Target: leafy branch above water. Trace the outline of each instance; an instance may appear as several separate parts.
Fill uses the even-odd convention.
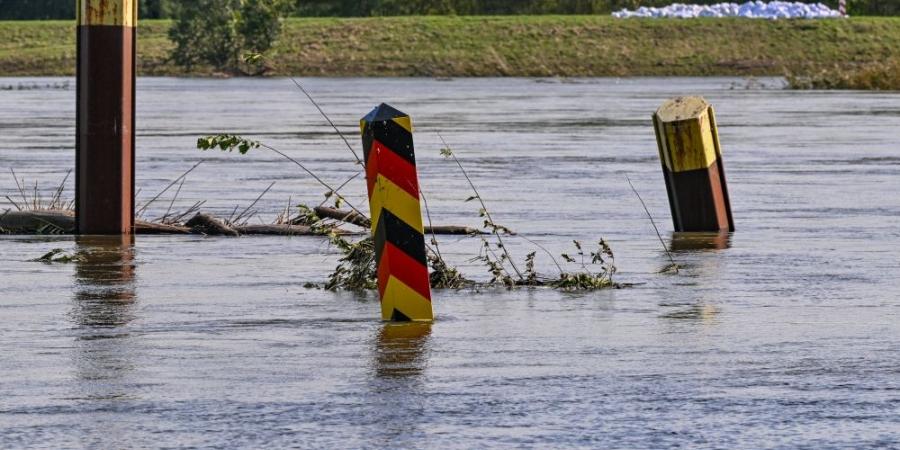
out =
[[[587,253],[583,251],[580,242],[575,241],[575,255],[580,256],[580,262],[565,254],[559,256],[570,264],[579,263],[578,270],[565,270],[553,254],[540,244],[524,236],[517,235],[509,228],[496,222],[485,201],[460,160],[441,136],[444,146],[440,153],[446,158],[451,158],[474,193],[464,202],[479,201],[478,213],[485,235],[480,236],[482,244],[480,253],[470,260],[482,262],[491,277],[486,283],[477,283],[466,278],[442,257],[437,236],[433,234],[426,248],[432,288],[460,288],[486,286],[502,286],[508,289],[520,287],[549,287],[564,290],[593,290],[617,286],[612,279],[616,271],[613,253],[606,241],[600,240],[596,251]],[[299,213],[295,219],[310,227],[321,227],[322,233],[328,235],[331,244],[342,254],[336,267],[322,287],[328,290],[342,290],[359,291],[372,290],[377,287],[377,273],[374,247],[371,237],[355,241],[334,232],[334,228],[322,226],[324,220],[317,216],[313,208],[298,204]],[[368,218],[337,192],[347,183],[335,189],[297,160],[266,144],[231,134],[221,134],[198,138],[197,147],[202,150],[215,149],[243,154],[261,148],[275,152],[298,166],[327,189],[325,198],[334,197],[336,209],[344,202],[354,211],[344,216],[344,221],[363,226],[368,225]],[[554,277],[539,275],[536,270],[536,250],[526,256],[522,270],[508,249],[505,238],[520,238],[534,245],[548,255],[558,270],[558,275]],[[430,229],[434,229],[430,222],[430,213],[424,193],[421,193]]]

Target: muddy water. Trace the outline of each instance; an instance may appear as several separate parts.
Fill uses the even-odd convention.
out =
[[[533,290],[436,291],[434,324],[399,328],[381,324],[375,297],[304,289],[303,283],[324,281],[337,258],[321,238],[138,237],[135,242],[49,237],[0,237],[0,448],[308,447],[371,448],[576,447],[614,448],[900,448],[900,142],[900,93],[796,92],[745,86],[732,79],[546,80],[309,80],[305,83],[358,149],[356,120],[383,100],[414,116],[421,183],[436,223],[478,225],[477,209],[455,166],[440,157],[438,132],[454,147],[498,221],[556,252],[570,251],[573,238],[589,244],[606,237],[616,253],[620,280],[634,287],[586,294]],[[193,148],[197,136],[215,132],[243,133],[285,151],[335,185],[357,173],[353,156],[288,80],[202,80],[142,79],[139,84],[138,198],[145,203],[192,164],[206,159],[188,178],[174,203],[169,191],[143,213],[148,219],[205,200],[204,209],[226,216],[249,205],[272,182],[277,183],[257,205],[255,221],[268,221],[289,202],[318,204],[324,190],[291,164],[263,151],[245,155],[202,153]],[[668,96],[702,93],[717,107],[737,231],[732,236],[685,239],[673,235],[649,115]],[[0,170],[13,169],[47,196],[73,164],[74,92],[70,89],[0,90]],[[480,243],[472,238],[445,238],[440,249],[470,277],[485,279],[485,270],[470,261]],[[642,194],[682,269],[679,275],[656,274],[668,261],[624,176],[629,176]],[[27,261],[53,248],[88,250],[85,262],[49,265]],[[358,177],[343,190],[353,204],[366,208],[364,182]],[[60,85],[63,80],[1,79],[1,85]],[[12,176],[0,176],[0,193],[19,200]],[[517,237],[509,247],[521,259],[533,246]],[[552,275],[554,265],[539,255],[539,270]]]

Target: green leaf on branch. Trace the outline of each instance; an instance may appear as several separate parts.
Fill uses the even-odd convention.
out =
[[[223,134],[219,135],[208,136],[199,138],[197,142],[197,148],[204,151],[218,148],[220,150],[230,152],[237,149],[240,154],[245,154],[252,149],[258,148],[262,145],[257,141],[250,140],[236,135]]]

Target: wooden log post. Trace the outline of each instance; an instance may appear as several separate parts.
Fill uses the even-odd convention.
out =
[[[134,203],[135,44],[138,0],[77,0],[77,52],[76,173],[76,226],[78,234],[104,234],[108,235],[131,234],[134,226]]]
[[[371,215],[371,225],[376,257],[378,284],[383,320],[398,321],[433,321],[433,315],[417,174],[412,135],[412,123],[410,117],[386,104],[380,104],[360,121],[365,160],[367,183]]]
[[[701,97],[679,97],[666,101],[653,116],[660,157],[674,224],[675,232],[704,232],[735,231],[728,194],[724,168],[713,108]]]

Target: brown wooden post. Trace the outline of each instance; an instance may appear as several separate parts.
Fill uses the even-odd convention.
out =
[[[135,48],[137,13],[137,0],[77,0],[77,47],[76,170],[76,228],[78,234],[132,234],[134,221],[134,161],[135,85]]]
[[[702,97],[679,97],[665,102],[653,116],[654,124],[675,230],[679,232],[705,232],[734,231],[734,227],[721,152],[713,108]]]

